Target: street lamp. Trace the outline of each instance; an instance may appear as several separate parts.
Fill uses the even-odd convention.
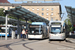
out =
[[[7,29],[8,19],[8,15],[10,14],[6,14],[5,22],[6,24],[6,28],[5,32],[6,30],[5,40],[7,40]],[[5,9],[3,12],[5,13]]]

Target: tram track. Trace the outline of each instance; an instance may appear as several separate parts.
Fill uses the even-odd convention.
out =
[[[66,48],[68,48],[75,49],[75,44],[67,42],[61,41],[62,42],[57,41],[60,43],[55,43],[51,42],[50,44],[62,46]],[[37,41],[34,41],[25,43],[21,44],[24,45],[22,46],[30,50],[34,50],[28,46],[26,46],[26,44],[35,43]],[[39,40],[38,42],[40,42]],[[72,46],[71,47],[71,45],[72,45]]]
[[[28,44],[38,42],[43,41],[41,40],[38,41],[34,41],[25,43],[21,44],[24,45],[22,46],[30,50],[34,50],[33,49],[25,45]]]
[[[24,45],[27,44],[28,44],[41,41],[42,40],[35,41],[37,40],[30,40],[32,41],[26,40],[25,42],[21,40],[21,41],[13,43],[6,44],[1,46],[0,47],[5,47],[9,50],[14,50],[9,46],[13,45],[17,45],[15,44],[19,45],[22,44],[22,46],[28,49],[32,50],[34,50]]]
[[[4,46],[10,50],[14,50],[9,46],[13,45],[17,45],[15,44],[19,45],[22,44],[22,46],[30,50],[32,50],[34,49],[26,45],[28,44],[35,43],[36,45],[37,42],[42,43],[43,42],[44,43],[44,41],[46,42],[45,43],[48,43],[48,41],[46,40],[28,40],[24,41],[26,42],[22,41],[19,41],[17,42],[4,45]],[[61,41],[59,44],[59,41],[51,41],[50,44],[56,45],[65,47],[66,48],[70,48],[75,50],[75,44],[73,43],[68,43],[70,42]],[[2,47],[2,46],[1,45],[1,47]],[[48,44],[48,45],[49,45],[49,44]]]

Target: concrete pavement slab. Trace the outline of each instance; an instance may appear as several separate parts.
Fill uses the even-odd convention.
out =
[[[24,45],[21,44],[19,45],[10,45],[10,48],[12,48],[12,50],[30,50],[28,49],[22,46]]]
[[[44,41],[35,42],[35,43],[26,44],[25,46],[26,46],[32,49],[33,50],[72,50],[70,49],[75,50],[72,48],[66,47],[69,45],[65,46],[64,41],[62,45],[60,45],[62,44],[57,41],[55,42],[56,41],[49,43],[48,44],[48,40],[44,40]],[[63,46],[63,44],[64,44],[64,45]]]
[[[69,37],[65,39],[68,41],[72,43],[75,43],[75,35],[69,35]]]
[[[13,40],[6,40],[2,42],[1,40],[0,43],[0,49],[3,50],[75,50],[74,47],[75,49],[75,45],[70,43],[68,43],[64,41],[63,40],[60,44],[59,41],[51,41],[51,43],[47,43],[49,42],[48,39],[40,40],[31,40],[23,39],[25,40],[19,39],[15,39]],[[71,47],[71,45],[72,45],[72,46]]]

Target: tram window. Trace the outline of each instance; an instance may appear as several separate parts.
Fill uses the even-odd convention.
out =
[[[1,27],[0,30],[0,32],[5,33],[5,27]],[[8,32],[9,32],[8,28],[7,31]]]
[[[0,32],[3,32],[4,34],[5,30],[6,29],[2,29],[2,26],[0,29]]]
[[[63,32],[65,32],[65,29],[63,29]]]

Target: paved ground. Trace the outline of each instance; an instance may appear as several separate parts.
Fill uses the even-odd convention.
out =
[[[40,40],[35,40],[21,39],[16,39],[10,40],[10,38],[7,40],[0,40],[0,50],[75,50],[75,42],[74,44],[75,40],[75,37],[74,39],[75,35],[73,35],[68,38],[67,39],[68,41],[72,41],[71,42],[61,41],[62,42],[58,41],[52,41],[49,43],[48,39]]]
[[[0,41],[0,50],[75,50],[75,44],[63,41],[59,42],[60,41],[51,41],[49,44],[48,39],[40,40],[31,40],[23,39],[25,40],[19,39],[13,39],[15,40],[10,40],[4,41],[6,40],[2,41],[4,40]]]
[[[56,41],[52,41],[49,43],[48,44],[48,39],[43,41],[33,43],[27,44],[25,46],[30,48],[30,50],[75,50],[75,44],[70,43],[63,41],[62,42]],[[72,45],[72,46],[71,47],[71,45]]]
[[[5,40],[5,37],[1,37],[0,35],[0,40]],[[9,40],[11,40],[11,37],[6,38]]]

